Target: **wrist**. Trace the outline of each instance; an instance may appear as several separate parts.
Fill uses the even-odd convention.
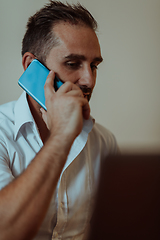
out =
[[[60,135],[56,136],[52,134],[50,134],[50,135],[44,146],[45,150],[45,151],[50,159],[51,165],[54,161],[54,166],[57,163],[63,166],[66,160],[73,142],[70,138],[65,137],[64,135],[62,136]]]

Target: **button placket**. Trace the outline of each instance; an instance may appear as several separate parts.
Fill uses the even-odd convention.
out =
[[[68,205],[67,201],[66,186],[66,176],[65,172],[64,172],[61,178],[61,181],[58,192],[58,205],[57,220],[57,224],[53,232],[53,237],[56,232],[58,233],[58,239],[61,239],[61,237],[65,228],[67,221]]]

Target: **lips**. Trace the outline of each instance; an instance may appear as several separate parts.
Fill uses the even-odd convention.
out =
[[[92,90],[92,88],[88,88],[87,86],[79,86],[83,93],[84,98],[85,98],[89,101],[91,97],[92,93],[93,88]]]
[[[91,92],[87,93],[83,93],[84,98],[85,98],[89,101],[91,97]]]
[[[91,93],[83,93],[84,97],[88,97]]]

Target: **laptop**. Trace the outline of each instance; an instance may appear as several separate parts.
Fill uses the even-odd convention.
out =
[[[132,156],[126,155],[124,156],[109,156],[102,167],[100,178],[99,187],[97,192],[97,196],[94,213],[91,222],[91,230],[89,240],[160,240],[160,155],[134,155]]]

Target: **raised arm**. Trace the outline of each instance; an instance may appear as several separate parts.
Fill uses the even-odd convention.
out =
[[[77,135],[81,132],[82,126],[83,118],[89,118],[90,112],[88,101],[84,98],[80,89],[74,84],[67,82],[55,93],[53,87],[54,72],[50,72],[46,82],[45,89],[47,112],[41,109],[43,118],[47,126],[50,131],[50,135],[47,141],[39,152],[24,172],[17,178],[0,191],[0,214],[1,218],[0,225],[0,232],[1,240],[11,239],[22,240],[30,240],[35,236],[44,218],[48,208],[58,180],[64,165],[73,142]]]

